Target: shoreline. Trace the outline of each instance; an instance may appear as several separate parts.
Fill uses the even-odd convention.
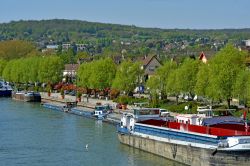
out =
[[[121,115],[126,112],[132,112],[131,110],[127,109],[128,110],[116,109],[116,103],[110,100],[105,100],[88,98],[88,102],[84,102],[84,100],[80,102],[77,102],[77,106],[72,108],[74,110],[79,112],[77,113],[71,112],[67,112],[75,115],[82,116],[87,118],[91,118],[96,120],[98,120],[93,117],[88,115],[83,114],[85,113],[89,114],[94,111],[97,102],[98,103],[105,104],[109,104],[113,109],[112,113],[108,114],[106,118],[101,121],[115,125],[119,123],[121,118]],[[63,106],[65,106],[65,103],[68,102],[74,102],[76,101],[76,97],[74,96],[65,95],[65,97],[63,100],[60,95],[61,94],[55,93],[51,93],[51,96],[48,96],[47,93],[41,93],[41,104],[47,103],[54,108],[49,108],[55,110],[61,110],[63,113]]]

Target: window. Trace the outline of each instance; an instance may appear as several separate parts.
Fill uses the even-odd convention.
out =
[[[155,66],[149,66],[149,71],[154,71],[155,70]]]

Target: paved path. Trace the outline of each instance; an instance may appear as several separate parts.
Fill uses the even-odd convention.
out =
[[[113,108],[116,113],[128,112],[132,112],[132,108],[131,106],[127,106],[128,109],[126,110],[116,109],[116,107],[117,103],[112,101],[112,100],[95,99],[91,98],[88,99],[88,103],[86,97],[81,97],[82,101],[77,103],[78,106],[91,108],[95,108],[96,104],[99,103],[104,104],[108,104]],[[76,96],[65,95],[65,97],[63,100],[62,98],[60,94],[61,93],[51,93],[51,94],[50,98],[47,93],[43,92],[41,92],[41,96],[43,100],[47,101],[62,102],[62,103],[67,102],[72,102],[76,101]]]

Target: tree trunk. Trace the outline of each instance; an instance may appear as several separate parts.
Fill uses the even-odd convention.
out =
[[[227,99],[227,104],[229,109],[230,107],[230,105],[231,99]]]
[[[179,98],[177,94],[176,99],[176,105],[178,105],[178,98]]]
[[[162,100],[167,99],[167,95],[163,90],[161,93],[161,98]]]

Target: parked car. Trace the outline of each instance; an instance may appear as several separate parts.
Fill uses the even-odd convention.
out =
[[[76,91],[73,91],[69,92],[69,95],[74,96],[76,96]]]

